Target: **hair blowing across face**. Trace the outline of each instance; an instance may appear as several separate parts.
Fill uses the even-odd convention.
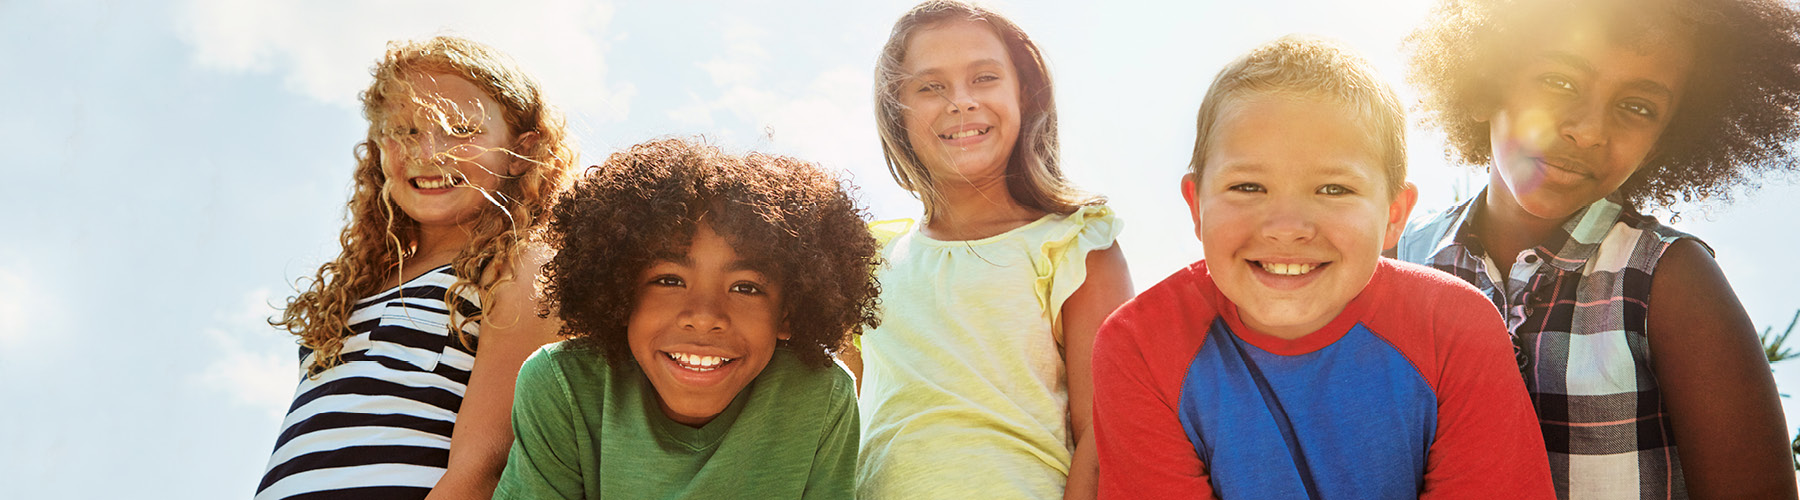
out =
[[[559,112],[545,103],[537,82],[517,68],[507,56],[483,44],[458,37],[441,36],[425,40],[390,42],[382,60],[372,69],[374,83],[361,94],[364,115],[370,124],[366,138],[355,147],[354,189],[346,210],[348,223],[340,234],[341,254],[321,267],[300,294],[290,299],[280,321],[270,321],[300,337],[301,345],[318,353],[308,372],[314,375],[341,362],[341,346],[349,331],[348,318],[358,300],[399,283],[399,264],[417,248],[418,225],[388,199],[380,145],[388,113],[402,102],[433,102],[416,94],[408,78],[427,73],[449,74],[469,81],[501,105],[503,117],[514,136],[512,171],[488,197],[498,204],[486,207],[470,225],[471,241],[451,262],[457,281],[445,296],[451,310],[475,313],[453,318],[452,331],[461,332],[464,323],[481,319],[477,309],[462,305],[462,292],[473,288],[482,302],[487,304],[495,284],[513,278],[505,273],[530,231],[544,219],[545,208],[572,174],[576,152]],[[530,140],[516,140],[532,132]]]
[[[788,157],[752,153],[744,156],[724,154],[714,147],[679,139],[667,139],[636,145],[610,156],[604,165],[592,167],[553,205],[545,239],[557,252],[544,268],[546,308],[557,308],[565,325],[562,333],[587,346],[597,347],[614,363],[632,362],[627,331],[642,273],[660,255],[683,254],[699,224],[706,223],[729,242],[739,257],[780,285],[782,326],[792,337],[787,343],[804,363],[824,367],[852,336],[880,324],[876,306],[880,288],[873,274],[878,248],[851,194],[852,186],[812,164]]]

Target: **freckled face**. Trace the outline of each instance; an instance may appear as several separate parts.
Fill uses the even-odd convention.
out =
[[[1499,107],[1489,119],[1494,162],[1490,174],[1490,204],[1517,208],[1537,218],[1559,220],[1615,191],[1647,161],[1677,108],[1692,62],[1691,39],[1680,35],[1627,46],[1606,41],[1604,37],[1585,37],[1573,34],[1546,40],[1503,88]]]
[[[382,153],[382,166],[390,196],[398,207],[427,230],[453,226],[472,220],[483,207],[491,204],[481,192],[498,190],[502,176],[515,157],[508,151],[515,137],[502,116],[503,108],[477,86],[457,76],[439,73],[418,73],[404,79],[410,91],[382,117],[382,135],[377,144]]]
[[[641,273],[634,308],[628,324],[628,343],[633,356],[656,390],[660,409],[672,420],[698,428],[715,418],[768,365],[778,341],[790,338],[780,323],[781,291],[779,285],[757,270],[749,268],[726,239],[702,222],[685,254],[657,260]]]
[[[1194,217],[1196,233],[1202,242],[1208,269],[1219,290],[1238,307],[1242,323],[1260,332],[1290,340],[1311,333],[1332,321],[1372,278],[1382,250],[1396,242],[1411,207],[1411,192],[1389,195],[1379,145],[1358,113],[1342,104],[1303,95],[1247,93],[1220,107],[1199,179],[1185,176],[1182,187]]]
[[[1003,43],[988,23],[975,21],[949,21],[917,30],[908,40],[902,68],[911,78],[899,88],[899,100],[907,108],[902,118],[910,143],[923,165],[939,179],[983,179],[1002,176],[1020,132],[1020,86],[1017,73]]]

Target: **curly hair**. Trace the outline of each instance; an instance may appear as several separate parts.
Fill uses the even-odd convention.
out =
[[[358,300],[398,283],[401,264],[417,250],[418,224],[395,206],[387,193],[381,144],[386,123],[400,102],[428,102],[430,98],[418,95],[408,77],[428,73],[452,74],[471,83],[501,105],[503,118],[516,139],[527,133],[536,133],[534,140],[516,142],[509,154],[519,166],[514,175],[504,175],[497,190],[485,194],[495,205],[485,207],[470,225],[471,240],[451,262],[457,280],[445,296],[450,311],[479,311],[462,305],[464,294],[473,290],[479,303],[488,303],[495,285],[513,278],[507,271],[534,227],[541,225],[547,205],[572,176],[576,152],[560,112],[546,104],[537,82],[517,68],[508,56],[477,42],[446,35],[426,40],[389,42],[384,58],[372,69],[373,84],[360,95],[369,126],[366,138],[355,147],[354,189],[346,208],[348,223],[340,233],[341,254],[296,286],[305,289],[289,299],[280,319],[269,322],[298,336],[300,344],[318,354],[307,368],[310,376],[341,363],[341,348],[350,331],[348,319]],[[453,316],[451,330],[458,332],[458,341],[473,348],[462,325],[482,319],[480,313]]]
[[[1343,104],[1359,113],[1370,138],[1369,145],[1376,149],[1387,177],[1384,185],[1391,199],[1403,190],[1406,178],[1405,111],[1392,87],[1383,80],[1366,60],[1341,44],[1327,40],[1297,35],[1287,35],[1257,47],[1230,63],[1218,73],[1206,93],[1196,120],[1197,135],[1189,168],[1197,177],[1202,173],[1220,112],[1233,99],[1244,95],[1277,93],[1313,97]]]
[[[1016,23],[995,11],[964,0],[928,0],[916,6],[897,20],[878,58],[875,73],[875,96],[878,132],[889,172],[900,186],[921,199],[928,219],[943,202],[930,173],[921,163],[908,137],[903,118],[906,107],[899,99],[900,89],[913,77],[903,69],[908,44],[914,32],[946,22],[961,20],[977,21],[989,24],[1003,43],[1020,79],[1020,133],[1010,153],[1005,173],[1008,193],[1021,205],[1045,212],[1069,215],[1083,206],[1104,203],[1105,198],[1081,192],[1064,177],[1060,167],[1060,150],[1052,79],[1046,62],[1037,45]]]
[[[1781,0],[1539,0],[1443,0],[1425,24],[1409,36],[1405,46],[1413,53],[1409,81],[1421,90],[1426,122],[1442,128],[1450,141],[1449,159],[1472,165],[1488,165],[1492,158],[1489,123],[1477,120],[1498,106],[1502,82],[1523,63],[1519,49],[1534,36],[1575,23],[1605,19],[1616,43],[1641,44],[1645,33],[1674,29],[1691,33],[1695,63],[1675,114],[1657,142],[1653,154],[1616,192],[1623,200],[1641,206],[1648,204],[1666,207],[1679,201],[1729,200],[1731,190],[1741,185],[1752,187],[1765,172],[1793,173],[1799,165],[1794,144],[1800,135],[1800,13]],[[1594,8],[1595,16],[1572,19],[1565,11],[1572,5]]]
[[[810,163],[787,157],[752,153],[745,156],[728,155],[711,146],[678,138],[643,143],[611,155],[603,165],[592,167],[552,206],[544,239],[557,253],[543,268],[545,311],[556,309],[565,323],[561,332],[579,346],[599,349],[612,362],[631,360],[626,330],[633,310],[639,275],[657,256],[684,252],[702,219],[729,242],[738,255],[781,287],[781,319],[792,338],[787,342],[804,363],[824,367],[852,336],[879,325],[877,302],[880,290],[873,273],[878,248],[851,193],[854,187]]]

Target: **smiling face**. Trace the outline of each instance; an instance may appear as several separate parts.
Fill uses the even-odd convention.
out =
[[[469,221],[479,214],[483,206],[493,204],[481,193],[495,191],[515,158],[507,149],[512,147],[514,136],[503,118],[501,106],[473,84],[453,75],[438,73],[417,73],[405,79],[410,92],[385,112],[379,144],[387,189],[395,204],[429,233]]]
[[[1565,29],[1569,34],[1544,40],[1501,88],[1500,105],[1488,119],[1493,150],[1489,206],[1518,209],[1539,219],[1560,220],[1615,191],[1647,161],[1677,108],[1692,61],[1691,43],[1686,36],[1661,33],[1640,36],[1641,42],[1626,44]]]
[[[1375,271],[1381,250],[1396,243],[1415,195],[1409,184],[1402,193],[1389,193],[1380,147],[1360,114],[1347,105],[1303,95],[1243,93],[1220,106],[1199,178],[1185,176],[1182,188],[1193,215],[1209,271],[1219,290],[1238,307],[1242,323],[1262,333],[1290,339],[1310,334],[1330,322],[1366,286]]]
[[[710,422],[763,370],[772,357],[777,341],[790,337],[780,324],[781,286],[743,261],[726,239],[701,222],[685,255],[656,259],[640,275],[639,286],[627,331],[629,350],[656,390],[660,408],[670,419],[696,428]]]
[[[1020,84],[1018,75],[1004,44],[987,23],[975,21],[950,21],[923,28],[912,34],[907,43],[902,69],[910,77],[899,89],[899,101],[904,105],[903,124],[912,148],[925,168],[938,178],[990,179],[1002,176],[1020,132]]]

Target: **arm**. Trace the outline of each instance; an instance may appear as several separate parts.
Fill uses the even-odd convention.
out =
[[[1064,499],[1091,499],[1097,497],[1099,468],[1092,423],[1094,387],[1091,368],[1095,334],[1101,323],[1120,305],[1132,297],[1133,291],[1126,262],[1119,246],[1117,242],[1109,248],[1090,252],[1086,258],[1087,276],[1081,287],[1071,294],[1062,307],[1062,321],[1068,382],[1071,435],[1076,444],[1064,495]]]
[[[487,305],[482,322],[479,348],[453,433],[447,472],[429,495],[428,500],[486,499],[490,497],[505,465],[513,437],[510,418],[514,396],[514,387],[522,362],[541,346],[559,340],[560,319],[538,317],[535,284],[538,269],[553,255],[540,245],[527,247],[514,262],[510,280],[495,286],[492,304]]]
[[[845,499],[854,497],[854,486],[859,447],[860,429],[858,410],[853,390],[844,391],[835,403],[834,420],[826,432],[814,456],[811,473],[802,499]]]
[[[512,428],[508,435],[517,435],[492,497],[499,499],[583,498],[585,486],[582,467],[579,423],[573,410],[575,402],[568,397],[572,392],[559,367],[547,353],[532,358],[520,369],[518,397],[512,409]]]
[[[1121,313],[1110,317],[1096,334],[1093,357],[1094,433],[1100,467],[1100,499],[1214,498],[1206,465],[1200,460],[1180,422],[1178,415],[1179,402],[1172,398],[1177,389],[1161,387],[1151,362],[1152,358],[1177,357],[1192,354],[1192,350],[1141,344],[1137,314]],[[1184,369],[1186,365],[1166,360],[1163,364],[1174,364],[1176,370]]]
[[[1444,298],[1426,308],[1449,312],[1437,314],[1434,354],[1438,360],[1438,428],[1428,452],[1422,498],[1555,498],[1541,429],[1515,361],[1509,335],[1496,309],[1478,292],[1472,289],[1454,289],[1440,295]]]
[[[1769,366],[1750,321],[1716,262],[1698,242],[1682,239],[1665,250],[1653,275],[1647,322],[1651,362],[1668,413],[1688,491],[1693,498],[1795,498],[1796,488],[1782,410]]]

